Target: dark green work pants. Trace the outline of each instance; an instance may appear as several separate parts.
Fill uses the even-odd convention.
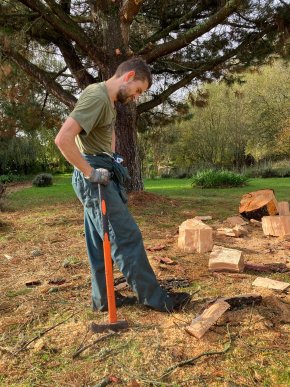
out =
[[[141,233],[128,209],[124,197],[121,192],[119,183],[112,179],[104,189],[109,225],[112,258],[114,262],[125,277],[128,283],[136,294],[140,303],[161,311],[170,311],[172,308],[172,301],[168,294],[161,288],[149,263],[144,247]],[[107,308],[107,303],[105,271],[102,240],[103,236],[102,224],[98,192],[98,184],[87,181],[81,172],[75,169],[73,176],[73,187],[79,199],[82,203],[84,207],[84,219],[86,243],[88,256],[91,268],[92,280],[92,292],[93,306],[98,309],[102,310]],[[85,155],[85,157],[92,167],[96,168],[105,167],[101,164],[100,165],[98,156],[89,155]],[[109,164],[108,170],[113,170]]]

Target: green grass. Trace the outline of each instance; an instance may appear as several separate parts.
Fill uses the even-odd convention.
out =
[[[290,192],[289,190],[290,186],[290,178],[270,178],[266,179],[256,178],[249,181],[248,185],[242,187],[205,189],[194,187],[191,186],[191,179],[149,179],[145,180],[145,189],[150,192],[175,198],[179,198],[186,199],[203,197],[207,198],[216,197],[222,198],[226,196],[229,198],[233,198],[240,197],[240,195],[248,192],[263,189],[274,189],[277,200],[289,200]]]
[[[149,192],[170,197],[179,200],[186,201],[188,207],[188,201],[191,201],[193,209],[197,211],[198,215],[213,215],[222,218],[238,212],[238,208],[241,197],[245,193],[262,189],[274,189],[277,200],[282,201],[289,201],[290,193],[290,178],[272,178],[266,179],[256,178],[250,180],[247,185],[242,187],[224,188],[204,189],[191,186],[191,179],[165,179],[145,180],[145,189]]]
[[[9,197],[12,208],[23,209],[32,208],[36,206],[40,206],[53,205],[60,203],[72,201],[76,197],[71,184],[71,175],[60,175],[53,177],[53,185],[48,187],[36,187],[32,186],[18,191],[10,194]]]
[[[234,211],[236,212],[242,195],[248,192],[268,188],[274,189],[277,200],[284,200],[289,201],[289,196],[290,178],[270,178],[266,179],[256,178],[250,180],[247,186],[230,188],[208,189],[204,189],[191,186],[191,179],[148,179],[144,181],[145,185],[145,190],[152,193],[166,196],[183,201],[188,205],[189,200],[192,204],[193,209],[197,210],[200,214],[204,212],[215,214],[219,216],[226,216]],[[71,184],[71,175],[54,176],[54,184],[49,187],[30,187],[10,194],[9,198],[12,208],[23,209],[32,208],[38,206],[52,206],[61,203],[77,200]]]

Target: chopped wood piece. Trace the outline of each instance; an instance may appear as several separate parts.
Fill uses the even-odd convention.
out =
[[[196,221],[197,220],[204,221],[208,220],[212,220],[212,216],[195,216]]]
[[[33,287],[41,285],[41,281],[39,280],[31,280],[29,281],[28,281],[24,284],[28,287]]]
[[[217,232],[218,234],[232,237],[239,237],[247,234],[247,230],[243,227],[239,225],[234,226],[236,227],[230,228],[221,228],[217,229]]]
[[[212,250],[213,243],[212,236],[212,228],[201,221],[194,219],[188,219],[179,226],[178,247],[183,250],[187,252],[196,252],[201,253],[208,252]]]
[[[222,300],[218,300],[204,311],[201,315],[195,318],[190,325],[185,328],[185,329],[189,334],[194,336],[199,339],[200,339],[211,326],[216,323],[216,322],[223,313],[230,308],[230,305],[226,302]]]
[[[219,235],[223,235],[232,237],[236,237],[236,235],[233,230],[232,228],[218,228],[217,230],[217,234]]]
[[[243,294],[239,295],[231,297],[226,297],[222,299],[230,305],[230,309],[244,307],[242,306],[249,305],[256,305],[261,303],[262,301],[262,296],[257,294]]]
[[[48,284],[57,285],[61,285],[65,283],[66,281],[66,279],[64,278],[52,278],[54,279],[50,279],[48,282]]]
[[[290,234],[290,216],[264,216],[262,219],[262,225],[263,231],[265,235],[278,236],[282,236]]]
[[[153,258],[159,262],[162,263],[169,265],[176,265],[177,263],[169,258],[167,257],[162,257],[154,256]]]
[[[289,287],[290,287],[290,283],[283,282],[274,280],[267,278],[261,277],[257,277],[253,283],[251,284],[254,286],[260,287],[277,290],[284,291]]]
[[[210,253],[209,266],[209,271],[222,271],[239,272],[243,271],[244,267],[244,261],[243,254],[240,250],[226,248],[219,246],[214,246],[211,255]]]
[[[253,226],[258,227],[262,226],[262,222],[255,219],[250,219],[250,222]]]
[[[289,210],[289,203],[286,201],[282,201],[284,202],[278,202],[278,211],[279,215],[290,215]]]
[[[260,190],[248,193],[242,196],[239,207],[239,213],[244,217],[248,219],[252,219],[261,220],[263,216],[272,215],[276,215],[278,212],[278,203],[275,197],[273,190],[269,189]]]
[[[215,302],[221,300],[226,302],[230,305],[230,309],[242,308],[242,307],[250,305],[257,305],[261,303],[262,301],[262,296],[258,294],[252,293],[248,293],[250,294],[241,294],[234,296],[226,297],[222,297],[211,299],[206,299],[206,308],[210,305],[211,305]]]
[[[228,217],[225,222],[229,224],[232,228],[233,227],[237,225],[243,226],[244,225],[248,224],[248,222],[241,217],[239,216],[231,216],[233,217]]]
[[[258,263],[247,261],[245,264],[245,270],[250,270],[262,272],[281,272],[281,273],[290,271],[290,269],[286,264],[282,263],[270,263],[268,264]]]
[[[157,246],[149,247],[146,249],[149,251],[159,251],[165,249],[166,249],[166,245],[155,245]]]
[[[246,228],[240,225],[235,225],[237,226],[233,227],[233,232],[234,232],[236,237],[245,236],[249,233],[248,232]]]

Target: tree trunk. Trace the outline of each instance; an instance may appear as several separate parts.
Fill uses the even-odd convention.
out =
[[[130,175],[131,179],[127,185],[128,192],[135,191],[142,191],[144,187],[141,175],[141,167],[137,145],[137,130],[136,126],[137,122],[137,114],[136,105],[132,103],[125,105],[119,103],[115,105],[117,109],[116,134],[116,152],[120,154],[124,157],[124,161],[123,165],[127,167]]]
[[[248,219],[252,219],[261,220],[262,217],[269,215],[276,215],[278,212],[278,203],[275,197],[273,189],[263,189],[265,190],[260,190],[248,193],[242,196],[239,207],[239,212],[244,218]]]

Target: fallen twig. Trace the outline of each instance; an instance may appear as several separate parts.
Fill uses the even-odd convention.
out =
[[[74,313],[69,316],[69,317],[62,321],[48,328],[41,332],[36,336],[32,339],[27,342],[24,343],[17,351],[12,354],[17,355],[26,348],[33,342],[37,340],[43,336],[48,332],[54,329],[67,321],[75,315],[77,313]]]
[[[76,351],[72,356],[73,360],[74,359],[79,356],[82,352],[98,343],[99,342],[113,336],[117,334],[117,332],[110,332],[108,334],[98,338],[92,343],[85,346],[84,346]]]
[[[227,324],[227,328],[229,339],[228,343],[227,343],[222,351],[207,351],[195,356],[191,358],[178,363],[174,365],[173,365],[165,370],[159,379],[163,379],[166,375],[167,376],[176,369],[180,367],[182,367],[186,365],[191,365],[197,360],[202,357],[207,356],[218,355],[225,354],[230,349],[232,342],[231,336],[229,330],[228,325]]]

